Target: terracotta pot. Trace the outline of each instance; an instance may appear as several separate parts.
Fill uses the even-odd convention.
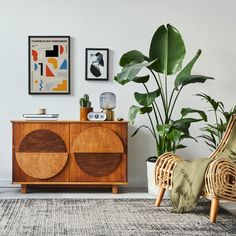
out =
[[[93,111],[93,108],[82,108],[84,107],[80,108],[80,121],[88,121],[87,115],[88,113]]]

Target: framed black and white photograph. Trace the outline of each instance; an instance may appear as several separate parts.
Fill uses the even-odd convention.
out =
[[[88,80],[108,80],[109,68],[109,49],[107,48],[86,48],[86,52],[85,50],[86,56],[86,60],[85,65],[86,63],[85,74],[85,79]]]

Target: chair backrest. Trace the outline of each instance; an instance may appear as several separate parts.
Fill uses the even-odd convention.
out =
[[[229,149],[233,148],[234,145],[235,147],[234,149],[236,149],[236,118],[236,114],[232,116],[228,124],[225,132],[221,141],[215,151],[211,154],[209,158],[216,159],[218,155],[224,151],[225,149]]]

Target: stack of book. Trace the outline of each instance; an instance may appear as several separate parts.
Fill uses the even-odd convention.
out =
[[[59,114],[23,114],[23,116],[25,119],[26,120],[58,120]]]

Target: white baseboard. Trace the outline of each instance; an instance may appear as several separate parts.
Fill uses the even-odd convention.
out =
[[[20,185],[16,184],[12,184],[12,181],[9,179],[0,179],[0,188],[19,188]]]

